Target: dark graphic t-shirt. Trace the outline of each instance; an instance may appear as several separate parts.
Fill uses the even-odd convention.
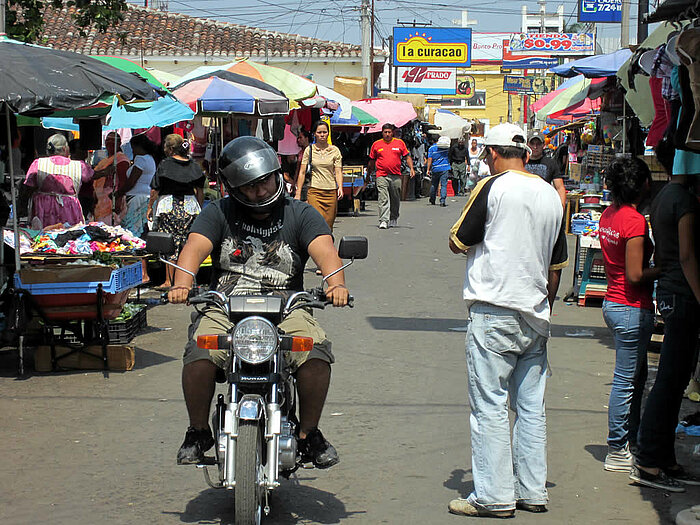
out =
[[[303,271],[308,258],[308,245],[318,236],[331,234],[329,227],[317,210],[305,203],[286,196],[282,206],[277,207],[267,220],[257,221],[242,213],[235,200],[226,197],[205,207],[193,223],[190,233],[198,233],[208,238],[214,246],[211,256],[213,268],[211,287],[229,295],[262,294],[274,293],[285,296],[289,292],[303,290]]]
[[[700,207],[696,197],[680,184],[676,183],[668,183],[661,190],[654,199],[651,208],[651,222],[655,245],[655,264],[661,268],[661,275],[658,282],[658,290],[663,292],[680,294],[692,298],[693,292],[683,272],[680,262],[678,224],[682,217],[690,213],[695,213],[695,243],[696,257],[700,260]]]
[[[556,178],[561,178],[562,176],[558,168],[557,163],[554,159],[544,156],[536,160],[530,159],[524,168],[530,173],[535,174],[543,178],[546,182],[551,183]]]

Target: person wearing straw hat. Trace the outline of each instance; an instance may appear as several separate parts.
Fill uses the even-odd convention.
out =
[[[550,312],[558,287],[561,268],[567,265],[567,247],[563,224],[563,210],[556,191],[539,177],[524,171],[530,153],[525,134],[516,124],[499,124],[488,132],[482,154],[493,175],[480,181],[474,189],[460,217],[450,231],[449,246],[454,253],[466,255],[466,271],[463,293],[468,309],[466,349],[474,489],[467,499],[453,499],[447,507],[452,514],[505,518],[512,517],[516,509],[539,513],[547,511],[546,422],[544,400],[547,371],[547,343],[550,326]],[[515,414],[511,443],[508,403]]]

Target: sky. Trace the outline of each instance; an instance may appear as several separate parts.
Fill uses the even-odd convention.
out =
[[[294,33],[315,38],[359,44],[361,39],[359,21],[361,0],[207,0],[168,0],[168,11],[287,33]],[[476,20],[477,24],[469,26],[475,31],[486,32],[519,32],[521,5],[528,5],[528,12],[540,12],[536,0],[497,0],[498,10],[494,9],[495,1],[484,0],[375,0],[375,47],[381,47],[382,39],[387,39],[399,19],[403,22],[430,24],[436,27],[452,27],[454,19],[461,19],[461,9],[466,9],[470,20]],[[576,20],[577,0],[547,2],[547,12],[555,12],[558,5],[564,4],[565,20],[573,24]],[[603,37],[619,37],[620,24],[598,24],[598,34]],[[633,4],[631,16],[632,35],[636,34],[636,8]],[[144,1],[129,0],[133,4],[144,5]]]

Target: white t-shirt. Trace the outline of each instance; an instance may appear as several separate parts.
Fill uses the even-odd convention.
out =
[[[549,334],[550,311],[547,296],[548,271],[565,267],[568,261],[565,231],[562,225],[563,209],[556,190],[537,175],[511,170],[481,180],[473,190],[459,219],[452,228],[450,238],[461,249],[468,249],[463,297],[469,307],[476,302],[483,302],[520,312],[531,327],[545,337]]]
[[[132,189],[125,194],[130,196],[143,195],[150,195],[150,183],[156,171],[156,165],[152,155],[146,155],[135,156],[133,165],[127,170],[127,177],[130,176],[134,166],[135,166],[141,169],[142,173],[138,180]]]

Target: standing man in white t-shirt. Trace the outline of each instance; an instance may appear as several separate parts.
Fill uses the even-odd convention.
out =
[[[513,516],[516,508],[531,512],[546,512],[548,497],[546,486],[546,426],[544,400],[547,366],[546,346],[550,327],[550,313],[559,283],[561,268],[567,265],[566,239],[562,225],[563,210],[556,190],[539,177],[524,171],[530,152],[524,132],[514,124],[500,124],[489,130],[481,156],[489,165],[492,175],[481,180],[474,189],[459,219],[450,231],[449,246],[454,253],[466,253],[466,272],[463,295],[469,309],[466,342],[474,491],[465,499],[456,499],[450,502],[449,509],[454,514],[508,518]],[[516,414],[513,428],[512,447],[507,402]]]

